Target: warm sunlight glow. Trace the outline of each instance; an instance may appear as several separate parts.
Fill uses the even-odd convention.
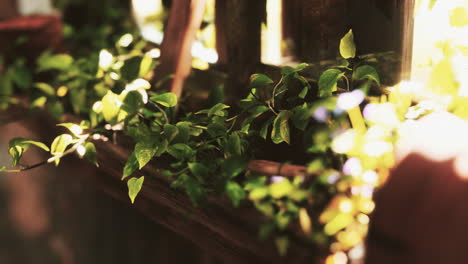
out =
[[[281,21],[282,7],[282,0],[267,0],[267,22],[265,27],[263,27],[262,34],[262,62],[268,64],[277,65],[281,64],[281,49],[282,27]]]

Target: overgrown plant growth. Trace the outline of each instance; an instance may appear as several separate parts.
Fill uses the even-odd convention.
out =
[[[13,160],[11,167],[1,167],[4,172],[15,172],[27,170],[50,163],[58,165],[64,156],[74,153],[87,158],[97,166],[95,141],[113,139],[118,133],[132,137],[135,146],[122,171],[122,179],[127,182],[130,200],[134,202],[144,183],[151,175],[141,175],[140,170],[153,160],[164,160],[167,166],[159,168],[159,173],[172,179],[172,186],[185,191],[195,205],[202,207],[207,195],[227,195],[235,206],[248,199],[269,221],[263,225],[259,233],[262,239],[273,237],[281,254],[286,254],[288,246],[288,226],[297,221],[306,235],[318,246],[330,248],[335,257],[349,250],[349,257],[358,256],[362,253],[362,241],[367,232],[370,213],[375,209],[372,199],[374,188],[385,182],[389,169],[394,165],[393,154],[394,141],[400,136],[400,129],[406,119],[416,119],[434,110],[426,105],[414,102],[414,97],[404,85],[382,89],[377,71],[357,56],[353,38],[353,31],[349,31],[342,39],[340,45],[341,62],[321,74],[316,88],[303,73],[308,64],[282,68],[279,80],[274,80],[263,74],[252,74],[250,82],[251,91],[239,104],[240,111],[234,111],[219,98],[207,109],[195,112],[176,111],[178,100],[175,94],[159,91],[147,81],[157,65],[153,50],[145,50],[144,42],[135,41],[131,35],[123,35],[114,48],[100,51],[99,55],[82,58],[44,53],[37,61],[36,73],[47,72],[53,79],[46,82],[23,83],[25,79],[17,76],[18,71],[27,71],[20,62],[12,64],[2,78],[3,87],[14,87],[25,90],[32,85],[31,107],[45,109],[59,120],[65,108],[87,118],[78,123],[60,123],[68,132],[57,136],[50,146],[30,139],[17,138],[10,141],[9,152]],[[256,147],[259,140],[279,146],[291,146],[292,155],[306,159],[307,173],[291,177],[257,175],[248,169],[248,162],[259,155]],[[443,67],[449,61],[440,61],[444,65],[435,64],[433,76],[427,86],[436,87],[438,92],[453,95],[454,99],[448,109],[463,115],[466,111],[456,96],[459,85],[450,67]],[[50,159],[38,164],[22,164],[21,157],[29,147],[38,147],[50,153]],[[4,103],[14,103],[13,88],[1,91],[8,95]],[[447,60],[454,54],[448,41],[444,49]]]

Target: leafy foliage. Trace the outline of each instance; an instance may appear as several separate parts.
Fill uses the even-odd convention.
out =
[[[59,119],[64,110],[83,116],[83,122],[58,124],[68,132],[55,138],[50,147],[51,157],[46,163],[58,163],[63,156],[75,152],[98,166],[95,140],[107,140],[121,133],[134,139],[134,147],[122,170],[122,180],[127,180],[128,194],[133,204],[142,188],[146,177],[133,178],[154,160],[163,159],[167,165],[158,171],[172,180],[172,187],[184,191],[196,206],[203,206],[208,195],[226,195],[236,208],[250,201],[268,220],[258,233],[264,239],[273,236],[280,253],[285,255],[289,246],[288,227],[297,221],[308,238],[319,246],[327,246],[338,242],[342,250],[347,250],[358,244],[365,235],[367,216],[373,209],[372,199],[364,192],[378,186],[378,173],[386,174],[393,163],[391,151],[396,128],[412,106],[412,100],[397,89],[387,96],[381,93],[378,71],[356,53],[353,33],[351,29],[340,42],[340,53],[344,60],[323,72],[315,83],[306,72],[309,64],[302,63],[294,67],[284,66],[275,78],[259,73],[250,77],[250,93],[236,106],[225,105],[222,87],[217,87],[211,96],[210,107],[194,112],[184,112],[183,106],[176,112],[179,101],[176,95],[168,92],[151,90],[148,75],[157,63],[143,44],[124,49],[117,44],[115,49],[103,50],[85,58],[74,58],[67,55],[43,54],[37,61],[37,69],[32,71],[20,63],[13,64],[11,72],[0,78],[8,95],[16,90],[32,86],[33,106],[47,110]],[[294,177],[258,175],[249,169],[249,161],[263,156],[258,146],[267,145],[279,153],[287,149],[293,162],[298,162],[307,167],[307,171]],[[443,94],[450,88],[451,94],[459,88],[447,60],[434,68],[434,74],[429,86]],[[13,159],[12,166],[25,167],[19,163],[23,154],[31,145],[50,151],[45,144],[25,139],[15,139],[10,142],[9,151]],[[53,76],[49,82],[22,82],[12,72],[44,72]],[[364,121],[360,110],[365,95],[375,111],[385,113],[389,118],[370,117]],[[451,106],[462,115],[466,113],[466,102],[461,100]],[[0,171],[9,169],[1,166]]]

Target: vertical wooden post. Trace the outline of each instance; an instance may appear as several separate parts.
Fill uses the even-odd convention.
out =
[[[161,65],[158,76],[161,77],[168,74],[174,74],[172,81],[170,90],[179,97],[182,93],[184,82],[189,75],[191,70],[191,49],[195,36],[196,31],[199,29],[202,21],[206,0],[174,0],[170,12],[168,24],[165,30],[165,34],[161,49]]]
[[[265,17],[265,0],[216,0],[216,31],[217,49],[219,56],[219,62],[225,66],[229,75],[226,85],[226,92],[228,96],[240,97],[246,96],[248,92],[246,85],[249,77],[254,71],[259,64],[261,59],[261,24]]]
[[[414,16],[415,0],[400,0],[400,11],[402,24],[400,25],[400,29],[403,32],[401,42],[402,47],[401,50],[402,54],[401,73],[401,80],[409,80],[411,76],[412,55],[413,51],[413,45],[414,23]]]
[[[16,0],[0,0],[0,20],[8,19],[13,17],[18,16],[18,13]]]

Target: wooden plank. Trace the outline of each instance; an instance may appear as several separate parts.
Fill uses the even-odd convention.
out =
[[[398,29],[402,32],[402,36],[400,41],[402,58],[401,71],[401,80],[409,80],[411,75],[412,56],[413,50],[414,19],[415,0],[400,0],[400,4],[401,8],[399,13],[401,18],[402,23],[400,24]]]
[[[170,85],[170,91],[175,93],[179,98],[182,92],[184,83],[191,70],[191,49],[195,36],[196,31],[199,29],[202,21],[206,0],[174,0],[172,5],[168,23],[164,33],[164,39],[161,46],[161,65],[158,69],[158,77],[163,77],[169,74],[173,74],[174,76]]]

